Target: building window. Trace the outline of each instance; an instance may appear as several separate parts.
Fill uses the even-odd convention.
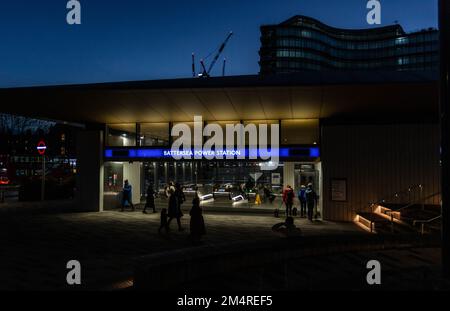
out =
[[[136,123],[128,123],[126,124],[110,124],[107,126],[108,132],[106,140],[106,146],[136,146]]]
[[[169,143],[169,123],[140,123],[140,130],[139,137],[141,146],[167,146]]]

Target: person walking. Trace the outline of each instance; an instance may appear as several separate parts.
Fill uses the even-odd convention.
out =
[[[180,184],[178,183],[176,183],[175,186],[175,193],[174,191],[176,198],[177,196],[177,201],[179,210],[181,211],[181,206],[185,201],[186,200],[185,195]]]
[[[126,205],[127,204],[128,204],[132,207],[132,211],[136,210],[132,202],[132,187],[128,180],[125,180],[122,192],[122,206],[121,211],[123,212]]]
[[[283,201],[286,207],[286,217],[288,216],[292,216],[292,209],[294,201],[294,196],[295,198],[294,192],[291,186],[289,184],[283,192]]]
[[[147,189],[146,203],[144,207],[143,213],[147,214],[147,208],[151,208],[153,211],[153,213],[156,213],[155,202],[155,192],[152,185],[150,184]]]
[[[298,193],[298,198],[300,202],[300,214],[301,218],[307,217],[306,216],[306,197],[305,195],[306,191],[306,187],[303,185],[301,185],[301,187]]]
[[[205,235],[206,233],[205,225],[201,207],[200,206],[200,199],[197,192],[196,191],[194,198],[192,202],[192,208],[190,211],[190,236],[193,241],[196,242],[200,241],[202,235]]]
[[[167,230],[169,230],[171,221],[175,218],[177,220],[178,228],[179,231],[183,231],[183,229],[181,226],[181,217],[183,216],[178,203],[177,197],[172,189],[169,190],[168,215]]]
[[[309,183],[305,192],[305,197],[307,206],[307,210],[308,218],[312,223],[313,219],[313,214],[315,206],[317,203],[317,197],[316,193],[313,188],[313,184]]]

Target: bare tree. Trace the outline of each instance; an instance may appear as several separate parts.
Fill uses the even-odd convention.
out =
[[[53,122],[35,119],[12,115],[0,113],[0,133],[4,133],[4,134],[8,133],[16,135],[25,134],[29,129],[31,132],[35,132],[39,129],[45,131],[43,132],[48,132],[51,127],[56,124]]]

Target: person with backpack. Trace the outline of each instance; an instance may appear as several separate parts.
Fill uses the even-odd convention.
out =
[[[298,198],[300,202],[300,217],[302,218],[306,217],[306,199],[305,195],[306,191],[306,187],[303,185],[301,185],[301,187],[298,193]]]
[[[294,203],[294,199],[295,195],[293,190],[291,186],[289,184],[283,192],[283,201],[286,207],[286,217],[288,216],[292,216],[292,208]]]
[[[313,185],[310,183],[309,183],[305,192],[305,197],[307,206],[307,210],[308,218],[312,223],[313,219],[313,214],[315,206],[317,203],[317,197],[316,193],[313,189]]]

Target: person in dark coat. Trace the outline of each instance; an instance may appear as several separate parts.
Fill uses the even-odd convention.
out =
[[[307,210],[308,218],[312,223],[313,219],[313,216],[314,208],[317,203],[317,197],[316,193],[313,188],[313,186],[310,182],[310,185],[309,183],[305,192],[305,196],[307,205]]]
[[[197,193],[196,193],[193,200],[192,205],[193,203],[192,208],[190,211],[190,217],[191,215],[190,224],[190,234],[191,238],[195,241],[199,241],[201,238],[201,236],[206,234],[204,219],[202,215],[202,210],[200,206],[200,199]]]
[[[302,218],[306,216],[306,208],[307,204],[306,199],[306,187],[303,185],[301,185],[301,187],[298,193],[298,198],[300,202],[300,213]]]
[[[156,213],[155,202],[155,192],[152,185],[150,184],[147,189],[146,203],[144,207],[143,213],[147,213],[147,208],[151,208],[153,211],[153,213]]]
[[[181,211],[181,206],[185,201],[186,200],[185,195],[180,184],[178,183],[176,183],[175,186],[175,195],[177,199],[178,206],[181,214],[182,217],[183,215]]]
[[[168,214],[168,218],[167,228],[170,229],[170,225],[171,221],[175,218],[177,220],[178,228],[179,231],[183,231],[183,229],[181,226],[181,218],[183,215],[180,209],[180,206],[178,202],[177,196],[176,196],[174,191],[171,189],[169,192]]]

